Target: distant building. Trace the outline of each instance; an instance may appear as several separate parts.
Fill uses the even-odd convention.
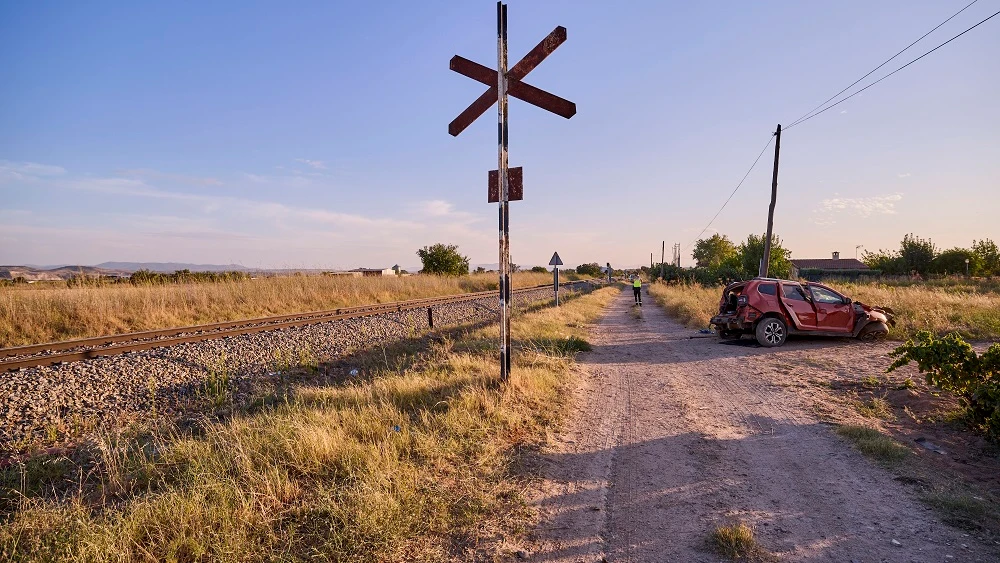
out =
[[[870,269],[866,264],[854,258],[848,258],[842,259],[839,252],[832,252],[832,258],[826,259],[791,259],[790,278],[795,279],[802,278],[815,281],[820,279],[833,277],[856,278],[861,276],[878,275],[880,271]]]
[[[357,268],[349,271],[352,273],[358,273],[365,277],[373,277],[392,276],[396,275],[396,271],[392,268],[382,268],[378,269],[374,268]]]
[[[333,276],[362,277],[372,277],[393,276],[398,275],[396,269],[398,266],[391,268],[357,268],[346,271],[324,271],[322,275]]]

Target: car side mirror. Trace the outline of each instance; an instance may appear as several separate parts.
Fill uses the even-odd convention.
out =
[[[844,304],[846,305],[850,305],[853,303],[852,299],[848,298],[845,298],[844,300]]]

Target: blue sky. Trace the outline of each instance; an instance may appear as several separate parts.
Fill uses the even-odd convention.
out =
[[[176,261],[274,267],[416,266],[416,248],[437,242],[454,243],[476,263],[496,262],[496,207],[486,203],[486,170],[496,167],[495,108],[455,139],[447,134],[447,124],[486,88],[447,69],[453,54],[495,66],[495,2],[276,3],[5,2],[0,12],[0,264],[98,263],[104,261]],[[735,186],[779,122],[786,125],[960,9],[967,1],[723,2],[511,1],[509,9],[511,58],[514,62],[557,25],[568,27],[568,40],[526,80],[577,103],[578,114],[568,121],[513,99],[511,103],[511,164],[525,168],[525,200],[512,204],[512,255],[517,264],[545,264],[556,249],[567,264],[595,261],[631,266],[646,263],[661,241],[683,243],[687,264],[690,245]],[[852,256],[857,244],[869,249],[893,247],[911,231],[948,248],[985,237],[1000,241],[1000,16],[846,103],[784,134],[775,229],[796,257]],[[738,239],[765,229],[772,156],[770,149],[710,230]],[[874,79],[999,9],[997,0],[981,0],[878,73]]]

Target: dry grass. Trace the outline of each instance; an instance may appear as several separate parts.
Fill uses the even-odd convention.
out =
[[[439,339],[428,349],[404,343],[377,359],[384,366],[362,381],[332,386],[297,388],[265,407],[186,425],[174,424],[139,432],[106,434],[72,459],[49,459],[2,472],[3,482],[17,494],[8,498],[7,518],[0,530],[0,551],[6,559],[21,561],[209,561],[232,562],[279,561],[404,561],[493,560],[506,542],[532,522],[521,493],[524,483],[517,469],[521,453],[543,442],[549,430],[560,418],[574,352],[587,347],[583,326],[597,317],[619,290],[607,288],[568,301],[562,306],[517,317],[512,330],[518,351],[509,384],[498,386],[495,352],[498,327],[470,331],[457,339]]]
[[[649,284],[648,290],[649,295],[653,296],[655,302],[666,310],[668,314],[676,318],[690,328],[706,328],[711,318],[718,310],[722,287],[705,287],[698,285],[669,285],[661,283]]]
[[[900,340],[913,336],[918,330],[928,330],[939,335],[957,330],[964,338],[976,340],[992,340],[1000,338],[1000,294],[987,291],[960,291],[955,288],[930,285],[895,286],[866,284],[828,284],[833,288],[858,301],[875,306],[888,306],[896,312],[896,326],[890,329],[889,338]],[[675,285],[653,284],[648,287],[650,295],[673,316],[691,328],[705,328],[712,315],[717,313],[722,287],[707,288],[696,285]]]
[[[836,433],[852,441],[856,449],[866,456],[884,465],[892,465],[897,464],[906,458],[910,452],[907,448],[874,428],[864,426],[846,425],[837,428]]]
[[[868,400],[856,402],[856,410],[863,416],[869,418],[888,420],[893,420],[895,417],[891,404],[883,397],[874,397]]]
[[[744,522],[740,521],[732,524],[719,526],[712,533],[710,539],[711,545],[719,554],[732,560],[765,561],[770,559],[768,552],[762,548],[756,540],[753,527]]]
[[[495,274],[477,274],[463,277],[418,276],[377,278],[358,278],[319,276],[291,276],[232,282],[145,286],[118,285],[87,288],[52,287],[45,289],[0,288],[0,348],[69,339],[258,317],[366,304],[396,301],[495,289],[498,284]],[[514,275],[513,281],[515,288],[551,283],[551,274],[523,272]]]
[[[914,285],[901,287],[884,285],[862,284],[839,284],[831,286],[856,300],[870,305],[890,307],[895,311],[897,324],[890,331],[890,338],[904,339],[923,329],[939,335],[957,330],[966,339],[981,340],[1000,338],[1000,294],[991,292],[979,292],[969,287],[968,291],[932,285]]]

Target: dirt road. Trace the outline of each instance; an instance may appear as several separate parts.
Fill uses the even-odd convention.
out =
[[[749,341],[726,345],[713,338],[690,339],[694,332],[679,325],[648,300],[638,320],[633,314],[631,291],[614,301],[592,336],[593,351],[581,356],[583,370],[571,422],[542,460],[544,479],[535,499],[542,516],[530,554],[530,561],[720,562],[706,541],[716,526],[740,519],[754,526],[759,542],[780,561],[896,562],[997,561],[995,552],[959,531],[943,524],[885,471],[856,452],[815,415],[809,401],[796,387],[787,385],[781,365],[792,365],[817,349],[849,346],[841,342],[793,341],[776,350],[758,348]]]

